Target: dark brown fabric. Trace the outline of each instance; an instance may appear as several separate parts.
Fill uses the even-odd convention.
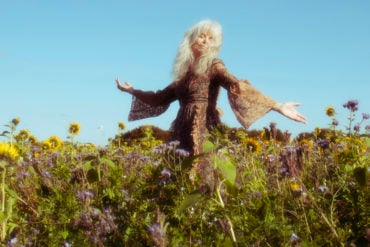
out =
[[[206,73],[201,75],[196,75],[190,71],[186,75],[182,80],[172,83],[164,89],[156,92],[147,92],[139,90],[134,90],[133,94],[134,98],[130,113],[129,120],[136,120],[148,117],[156,116],[164,112],[173,101],[179,100],[180,108],[172,126],[174,140],[180,141],[180,146],[188,151],[192,154],[197,154],[202,153],[202,146],[208,132],[212,128],[220,124],[220,119],[219,112],[216,105],[221,86],[227,90],[230,104],[238,120],[243,126],[247,128],[259,118],[271,110],[276,101],[266,96],[252,86],[245,80],[240,80],[228,72],[222,61],[217,59]]]

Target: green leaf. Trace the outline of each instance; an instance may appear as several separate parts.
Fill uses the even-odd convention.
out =
[[[100,163],[102,164],[106,164],[111,168],[116,168],[116,164],[111,160],[106,158],[100,158]]]
[[[83,164],[83,169],[86,171],[90,170],[92,166],[92,161],[88,161]]]
[[[233,247],[234,245],[232,241],[229,236],[226,236],[224,240],[223,238],[223,240],[219,242],[218,246],[223,247]]]
[[[354,169],[354,176],[359,185],[362,187],[366,186],[367,182],[366,176],[367,170],[366,168],[362,167],[358,167]]]
[[[3,212],[0,211],[0,222],[3,223],[4,222],[5,223],[7,219],[7,215]]]
[[[212,151],[216,149],[216,146],[210,141],[205,141],[203,144],[203,152],[207,152]]]
[[[69,234],[70,233],[66,230],[65,230],[61,232],[61,235],[63,239],[67,239],[67,238]]]
[[[0,135],[1,136],[5,136],[11,133],[8,131],[3,131]]]
[[[366,144],[369,149],[370,145],[370,137],[366,137],[362,138]]]
[[[181,203],[177,209],[177,213],[180,214],[186,209],[190,207],[203,200],[204,198],[202,194],[197,191],[196,191],[192,193],[186,196],[186,197]]]
[[[224,177],[227,181],[233,185],[235,184],[236,174],[236,168],[232,161],[228,158],[224,157],[223,158],[215,157],[215,162],[216,166],[220,169]]]
[[[7,222],[7,226],[6,224],[8,234],[12,233],[13,232],[15,228],[19,227],[19,225],[15,223],[11,222]]]

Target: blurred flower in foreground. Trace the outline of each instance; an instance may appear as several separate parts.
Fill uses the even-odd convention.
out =
[[[17,150],[11,145],[4,142],[0,142],[0,160],[6,160],[15,161],[16,159],[19,155]]]
[[[69,133],[72,135],[78,135],[80,131],[80,127],[79,123],[75,122],[71,122],[73,123],[70,123],[69,128]]]

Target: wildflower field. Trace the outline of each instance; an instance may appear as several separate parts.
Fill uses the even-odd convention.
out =
[[[209,134],[209,140],[204,145],[204,154],[191,158],[186,151],[178,148],[178,142],[169,140],[169,133],[152,126],[144,126],[126,132],[124,123],[118,123],[118,133],[103,147],[77,141],[81,126],[77,122],[69,125],[69,136],[66,141],[57,136],[51,136],[46,140],[38,140],[27,130],[17,130],[20,119],[13,119],[1,129],[0,156],[0,246],[60,246],[64,247],[105,246],[317,246],[370,246],[370,197],[369,188],[370,140],[369,114],[358,112],[358,101],[351,100],[343,105],[344,111],[348,112],[348,123],[340,124],[336,119],[336,110],[330,106],[325,110],[331,124],[291,138],[289,133],[280,131],[273,122],[264,129],[251,131],[223,126]],[[200,160],[207,161],[207,166],[198,165]]]

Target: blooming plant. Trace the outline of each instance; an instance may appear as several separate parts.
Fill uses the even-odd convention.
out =
[[[3,132],[6,139],[0,143],[1,202],[0,207],[0,241],[5,246],[161,246],[366,246],[370,244],[369,205],[370,200],[369,185],[369,129],[366,124],[370,115],[363,113],[360,121],[356,122],[355,113],[359,110],[358,102],[350,101],[343,105],[349,112],[349,122],[342,131],[336,117],[337,110],[331,106],[324,111],[331,120],[328,129],[318,127],[310,133],[303,133],[291,141],[289,133],[283,133],[273,124],[261,131],[247,131],[223,126],[211,134],[209,141],[205,142],[203,154],[192,158],[186,150],[180,149],[178,141],[168,142],[166,133],[150,125],[128,132],[123,123],[118,123],[118,133],[105,147],[73,142],[73,137],[78,135],[81,127],[77,122],[69,125],[70,143],[54,135],[43,141],[37,141],[28,130],[16,131],[16,125],[7,125],[8,130]]]

